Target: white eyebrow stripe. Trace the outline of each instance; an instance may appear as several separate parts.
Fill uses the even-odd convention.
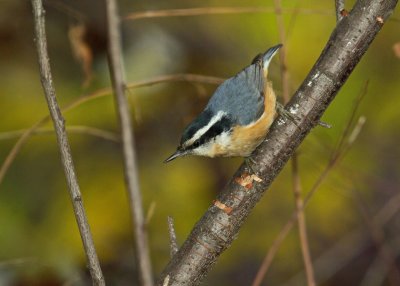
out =
[[[184,144],[185,146],[189,146],[192,144],[208,131],[211,127],[223,117],[226,113],[222,111],[219,111],[216,115],[212,117],[207,125],[201,128],[195,133],[191,139],[187,140]]]

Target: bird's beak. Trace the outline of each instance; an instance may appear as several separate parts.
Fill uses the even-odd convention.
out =
[[[170,156],[165,160],[164,159],[164,163],[167,163],[179,157],[186,155],[187,153],[186,151],[180,150],[178,149],[177,151]]]

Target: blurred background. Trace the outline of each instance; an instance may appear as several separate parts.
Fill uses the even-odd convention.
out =
[[[308,193],[327,165],[353,113],[356,122],[361,115],[367,120],[354,143],[346,149],[343,159],[329,170],[306,210],[309,245],[318,285],[396,285],[400,269],[400,191],[400,127],[400,14],[397,8],[323,117],[324,121],[332,125],[331,129],[315,128],[299,148],[299,172],[304,196]],[[75,221],[51,124],[47,123],[23,145],[8,168],[4,170],[6,159],[23,130],[31,127],[48,114],[38,72],[37,58],[33,40],[33,24],[30,1],[1,0],[0,5],[0,163],[4,172],[0,182],[0,285],[89,285],[90,281],[80,238]],[[282,1],[283,26],[278,27],[273,1],[246,1],[245,6],[259,8],[259,12],[178,17],[127,19],[122,20],[126,82],[133,83],[169,74],[186,73],[228,78],[249,64],[255,55],[280,42],[279,28],[285,32],[290,95],[297,89],[317,59],[336,24],[333,1]],[[174,218],[179,243],[183,242],[192,228],[240,164],[242,159],[181,158],[166,165],[162,162],[175,150],[184,127],[202,110],[215,89],[216,84],[173,81],[131,89],[128,93],[133,115],[142,193],[147,216],[153,269],[156,277],[169,260],[168,215]],[[133,238],[124,184],[121,153],[113,97],[107,92],[102,96],[82,103],[64,112],[75,165],[95,243],[104,273],[108,285],[133,285],[136,281]],[[64,107],[82,97],[110,87],[106,53],[105,11],[103,1],[51,0],[45,1],[48,44],[58,101]],[[264,257],[295,208],[289,163],[249,217],[231,248],[223,254],[203,285],[251,285]],[[264,279],[263,285],[306,285],[298,232],[296,226],[285,239]],[[243,1],[125,1],[118,1],[122,17],[149,10],[202,7],[243,7]],[[279,59],[275,58],[269,70],[277,95],[282,93]],[[363,99],[354,113],[354,102],[361,94]],[[355,1],[346,1],[346,8],[350,9]]]

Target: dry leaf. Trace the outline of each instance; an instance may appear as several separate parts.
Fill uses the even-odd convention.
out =
[[[86,28],[84,24],[79,24],[77,25],[71,26],[68,32],[68,36],[70,41],[72,50],[75,57],[80,63],[85,77],[83,84],[84,87],[87,87],[90,83],[92,79],[92,68],[93,56],[92,51],[85,38],[86,32]]]
[[[399,58],[400,58],[400,42],[398,42],[394,44],[393,47],[393,51],[396,57]]]

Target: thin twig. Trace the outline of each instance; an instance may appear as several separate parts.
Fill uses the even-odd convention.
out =
[[[355,129],[354,127],[352,132],[351,129],[354,124],[356,115],[359,108],[361,102],[367,93],[368,88],[369,84],[369,80],[367,80],[364,85],[361,89],[358,96],[354,99],[352,111],[349,117],[347,126],[345,128],[342,134],[342,138],[340,139],[336,148],[337,151],[332,153],[331,160],[336,156],[344,156],[353,142],[355,137],[357,137],[366,120],[365,116],[361,116],[356,123]],[[340,155],[339,154],[339,150],[342,150],[343,150]]]
[[[279,40],[283,45],[280,50],[279,54],[280,64],[280,69],[282,81],[282,96],[285,105],[289,100],[289,74],[287,69],[286,52],[287,50],[286,41],[285,26],[283,21],[282,12],[281,14],[282,9],[280,0],[274,0],[275,10],[277,25],[279,32]]]
[[[153,286],[152,266],[151,266],[147,233],[142,203],[142,198],[140,190],[134,137],[129,106],[125,93],[125,83],[120,31],[119,23],[120,23],[117,4],[115,0],[106,0],[106,4],[108,33],[108,56],[110,72],[113,86],[115,103],[120,125],[121,131],[123,150],[124,172],[127,190],[129,196],[131,216],[134,231],[136,255],[139,274],[141,285],[146,286]]]
[[[344,0],[335,0],[335,4],[336,18],[336,19],[338,23],[341,19],[342,21],[343,16],[342,11],[344,11],[345,5]]]
[[[305,215],[304,210],[304,204],[301,193],[301,185],[299,172],[298,159],[297,152],[295,156],[292,157],[292,169],[293,185],[293,189],[295,200],[298,226],[300,242],[303,259],[305,269],[306,273],[307,283],[308,286],[312,286],[316,285],[313,266],[311,257],[307,235],[307,231]]]
[[[87,18],[84,13],[79,12],[79,11],[74,9],[60,1],[48,0],[46,0],[44,1],[46,6],[48,5],[53,7],[59,11],[64,13],[70,17],[72,18],[84,22],[82,21],[87,21]]]
[[[297,19],[299,15],[299,13],[302,8],[301,9],[301,4],[302,0],[297,0],[293,11],[291,14],[289,21],[287,25],[286,34],[286,40],[289,39],[295,27],[295,24]],[[288,41],[284,42],[286,43]],[[283,14],[282,12],[281,14]]]
[[[325,281],[329,280],[332,276],[362,253],[364,249],[368,248],[371,245],[365,232],[364,226],[360,226],[341,238],[331,247],[316,259],[314,264],[317,271],[319,283],[323,284]],[[371,221],[372,225],[383,227],[400,211],[400,194],[397,194],[389,199],[379,210],[373,217]],[[303,278],[302,272],[291,278],[289,282],[282,284],[286,286],[291,285],[300,285]]]
[[[293,194],[294,194],[295,204],[297,214],[298,227],[300,243],[304,265],[306,271],[307,285],[310,286],[315,286],[316,284],[314,276],[314,272],[307,235],[307,229],[305,215],[303,209],[303,199],[301,193],[301,182],[298,163],[298,153],[294,152],[291,160],[292,166]],[[278,26],[280,41],[284,45],[280,52],[280,65],[282,80],[282,95],[285,105],[289,100],[289,73],[287,67],[287,53],[285,28],[282,15],[280,12],[282,9],[280,0],[274,0],[274,3],[276,11],[277,26]]]
[[[205,15],[232,14],[255,13],[274,13],[275,9],[271,7],[200,7],[196,8],[177,9],[159,10],[151,10],[131,13],[127,15],[122,19],[127,20],[136,20],[148,18],[178,17],[196,16]],[[299,13],[306,14],[312,14],[333,15],[332,11],[325,9],[297,9]],[[294,9],[288,8],[280,10],[283,13],[292,13]]]
[[[20,257],[22,258],[17,258],[5,260],[0,261],[0,269],[4,269],[9,267],[13,267],[23,265],[25,266],[27,264],[39,263],[39,261],[37,257]]]
[[[50,120],[50,116],[46,116],[37,122],[29,129],[25,132],[22,135],[17,141],[14,145],[12,149],[11,149],[3,163],[0,169],[0,184],[1,184],[3,180],[5,175],[10,167],[15,158],[21,149],[22,147],[38,128],[42,126],[47,122]]]
[[[156,202],[154,201],[153,200],[150,204],[148,209],[147,212],[145,220],[145,224],[146,226],[149,225],[150,222],[153,217],[153,216],[155,212],[156,206]]]
[[[365,272],[365,274],[359,285],[362,286],[370,286],[383,285],[386,278],[390,284],[396,286],[400,285],[397,279],[392,281],[390,277],[392,275],[391,272],[398,271],[395,265],[391,265],[382,255],[389,255],[393,257],[399,257],[400,253],[400,240],[398,236],[397,238],[386,241],[381,246],[379,250],[380,255],[376,256],[374,260]],[[391,252],[386,253],[388,249]]]
[[[65,128],[69,133],[73,133],[89,135],[97,137],[102,139],[111,141],[116,142],[120,142],[120,139],[118,135],[112,132],[92,127],[88,126],[75,126],[69,126]],[[0,140],[4,140],[18,138],[24,134],[29,130],[26,129],[20,129],[22,130],[17,130],[5,132],[0,132]],[[54,134],[54,128],[40,128],[33,131],[31,135],[44,134]]]
[[[90,272],[94,285],[105,285],[105,283],[96,252],[84,208],[72,158],[67,136],[65,129],[65,123],[58,105],[52,78],[47,48],[47,44],[45,28],[45,13],[41,0],[32,0],[34,20],[35,39],[38,56],[40,70],[41,80],[48,106],[54,126],[61,155],[61,159],[64,170],[73,207],[78,226],[82,240]]]
[[[388,269],[388,282],[393,286],[400,285],[400,275],[399,271],[396,266],[396,256],[393,256],[393,252],[389,244],[385,240],[385,234],[383,228],[383,226],[371,223],[372,222],[370,213],[368,209],[367,205],[362,198],[357,190],[352,189],[353,196],[354,200],[359,208],[362,216],[369,232],[372,240],[378,252],[378,255],[381,259],[386,265],[386,269]],[[365,275],[363,280],[368,281],[369,274],[368,270]]]
[[[174,221],[172,217],[170,216],[167,217],[169,235],[170,239],[170,256],[171,258],[177,253],[179,248],[178,246],[176,234],[174,226]]]
[[[146,80],[144,80],[127,84],[127,88],[131,89],[151,86],[155,84],[170,82],[177,82],[181,81],[186,82],[193,82],[207,84],[220,84],[224,79],[216,77],[193,74],[171,74],[169,75],[162,75]],[[0,169],[0,186],[4,178],[4,177],[15,158],[21,149],[36,130],[46,124],[51,119],[49,115],[42,118],[31,127],[24,132],[14,145],[8,154]],[[89,101],[109,95],[113,92],[110,88],[103,88],[87,95],[84,95],[78,98],[61,108],[61,111],[65,113]]]

